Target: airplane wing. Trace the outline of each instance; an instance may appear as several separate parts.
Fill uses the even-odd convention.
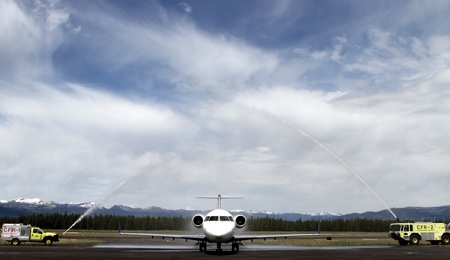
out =
[[[320,224],[319,222],[318,229],[318,233],[314,234],[289,234],[281,235],[283,234],[277,235],[273,235],[253,236],[234,236],[233,240],[236,241],[252,240],[253,241],[255,239],[264,239],[264,240],[268,239],[272,239],[276,240],[278,238],[282,238],[287,239],[288,237],[290,238],[308,236],[316,236],[320,235]]]
[[[119,234],[123,235],[146,236],[150,236],[153,238],[157,237],[161,237],[163,239],[167,238],[178,239],[192,240],[199,241],[207,241],[206,237],[203,235],[178,235],[160,234],[138,233],[124,233],[120,232]],[[266,240],[267,239],[271,239],[284,238],[284,239],[296,237],[309,236],[316,236],[320,234],[286,234],[284,235],[276,235],[254,236],[234,236],[233,241],[242,241],[247,240],[262,239]]]
[[[123,233],[121,232],[120,223],[119,224],[119,234],[121,235],[125,235],[144,236],[150,236],[153,238],[157,237],[161,237],[163,239],[167,238],[178,239],[192,240],[199,241],[207,241],[206,237],[203,235],[177,235],[163,234],[159,234],[139,233]]]
[[[206,241],[206,237],[203,235],[175,235],[163,234],[159,234],[139,233],[124,233],[120,232],[119,234],[124,235],[144,236],[150,236],[153,238],[157,237],[161,237],[163,239],[167,238],[178,239],[192,240],[199,241]]]
[[[208,241],[204,235],[177,235],[161,234],[139,233],[125,233],[119,232],[119,234],[123,235],[146,236],[150,236],[153,238],[157,237],[161,237],[163,239],[168,238],[172,238],[173,240],[177,239],[181,239],[199,241]],[[276,235],[254,236],[234,236],[234,238],[232,238],[232,241],[242,241],[247,240],[262,239],[266,240],[267,239],[271,239],[284,238],[284,239],[297,237],[308,236],[314,236],[321,235],[318,233],[316,234],[294,234]]]
[[[297,237],[310,236],[316,236],[321,234],[319,233],[315,234],[294,234],[276,235],[272,235],[254,236],[234,236],[233,240],[236,241],[252,240],[257,239],[264,239],[264,240],[268,239],[272,239],[276,240],[278,238],[284,238],[284,239]]]

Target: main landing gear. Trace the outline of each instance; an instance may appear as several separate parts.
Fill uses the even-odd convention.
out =
[[[204,240],[203,242],[199,242],[199,251],[202,252],[204,251],[205,253],[207,249],[207,244]]]
[[[198,243],[199,247],[199,251],[202,252],[206,252],[207,250],[207,242],[203,241],[199,241]],[[238,241],[234,241],[236,242],[232,242],[232,252],[239,252],[239,250],[241,243]],[[223,251],[221,245],[223,243],[217,243],[217,247],[216,252],[221,252]]]
[[[239,247],[240,243],[238,242],[232,242],[232,252],[238,252],[239,251]]]
[[[205,253],[207,250],[207,243],[204,241],[200,242],[199,243],[199,251],[202,252],[204,251]],[[217,243],[217,247],[216,251],[218,252],[222,252],[221,243]]]
[[[198,243],[199,245],[199,251],[202,252],[206,252],[207,250],[207,243],[204,241]],[[221,247],[221,243],[217,243],[217,247],[216,251],[219,252],[223,251],[222,250]]]

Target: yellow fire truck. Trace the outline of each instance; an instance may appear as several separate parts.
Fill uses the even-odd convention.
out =
[[[4,223],[2,227],[1,239],[11,242],[13,246],[20,245],[21,242],[44,242],[45,245],[50,246],[54,242],[60,241],[60,237],[55,233],[45,232],[38,227],[33,227],[30,225],[16,224],[12,224]]]
[[[450,232],[449,228],[450,224],[448,225],[442,223],[420,222],[415,223],[394,223],[390,225],[390,229],[389,236],[394,239],[398,241],[400,245],[407,245],[408,243],[412,245],[417,245],[421,240],[428,241],[433,245],[436,245],[440,243],[444,245],[450,245]]]

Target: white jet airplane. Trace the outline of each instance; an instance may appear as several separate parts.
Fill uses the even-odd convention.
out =
[[[246,225],[246,218],[242,215],[232,216],[228,211],[221,209],[221,199],[239,199],[243,197],[227,197],[219,195],[216,197],[199,197],[197,198],[214,199],[218,199],[218,209],[211,211],[205,216],[198,214],[193,217],[192,222],[196,228],[203,228],[204,235],[179,235],[159,234],[137,233],[122,233],[120,229],[120,222],[119,225],[119,234],[124,235],[135,235],[157,237],[177,239],[196,240],[200,251],[207,251],[207,243],[217,243],[217,251],[222,251],[221,246],[222,243],[232,243],[232,251],[239,251],[239,245],[241,245],[241,241],[259,239],[272,239],[293,237],[310,236],[316,236],[320,234],[320,223],[319,226],[318,234],[294,234],[274,235],[256,236],[234,235],[236,228],[241,229]]]

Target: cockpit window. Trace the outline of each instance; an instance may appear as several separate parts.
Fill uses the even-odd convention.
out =
[[[232,217],[230,216],[207,216],[204,221],[234,221]]]
[[[400,231],[401,226],[399,225],[391,225],[390,230],[391,231]]]
[[[33,233],[38,234],[42,234],[42,231],[38,229],[33,229]]]

